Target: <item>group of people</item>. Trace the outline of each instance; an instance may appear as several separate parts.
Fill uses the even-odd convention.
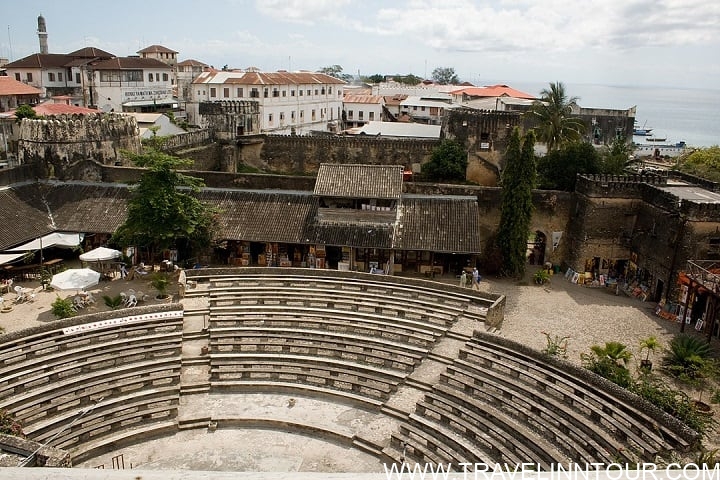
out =
[[[472,272],[469,274],[464,269],[460,276],[460,282],[459,287],[469,288],[480,290],[480,282],[482,278],[477,268],[473,268]]]

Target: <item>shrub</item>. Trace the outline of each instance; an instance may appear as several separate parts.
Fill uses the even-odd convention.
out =
[[[103,295],[102,297],[106,306],[110,307],[113,310],[117,309],[122,305],[123,301],[122,295],[118,295],[113,297],[107,295]]]
[[[167,297],[167,289],[169,285],[169,281],[166,274],[159,272],[153,276],[150,283],[152,287],[158,291],[158,298],[163,298]]]
[[[683,334],[679,334],[673,338],[663,359],[663,365],[666,371],[673,376],[681,378],[692,379],[696,378],[704,366],[710,355],[710,345],[704,340],[691,335]]]
[[[633,381],[632,376],[626,366],[632,356],[632,354],[624,344],[612,341],[606,342],[604,346],[597,345],[591,346],[591,354],[582,354],[581,359],[584,367],[593,372],[625,388],[631,387]]]
[[[73,302],[69,299],[63,299],[58,296],[51,305],[51,311],[58,319],[68,318],[76,315],[76,311],[73,307]]]
[[[541,351],[544,353],[553,356],[558,356],[562,358],[567,358],[567,351],[569,336],[565,336],[561,337],[557,335],[551,337],[548,333],[543,331],[542,333],[546,338],[546,347]]]
[[[22,430],[22,424],[14,418],[14,416],[5,410],[0,409],[0,433],[10,435],[21,437],[25,437],[24,433]]]
[[[549,282],[550,280],[550,275],[549,271],[544,269],[539,269],[541,270],[536,271],[533,276],[534,283],[541,285],[542,285]]]

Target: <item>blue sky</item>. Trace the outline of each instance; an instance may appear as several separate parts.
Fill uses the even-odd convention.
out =
[[[422,0],[377,1],[373,0],[312,0],[116,1],[3,0],[0,5],[3,30],[0,34],[0,56],[15,60],[39,51],[36,17],[41,14],[46,18],[50,53],[66,53],[90,45],[121,56],[131,55],[147,45],[160,44],[177,51],[181,60],[193,58],[211,65],[241,68],[252,66],[265,70],[314,70],[337,63],[349,74],[408,74],[429,77],[435,67],[453,67],[460,78],[478,85],[500,82],[554,82],[617,85],[720,88],[720,2],[713,0],[523,0],[512,1]]]

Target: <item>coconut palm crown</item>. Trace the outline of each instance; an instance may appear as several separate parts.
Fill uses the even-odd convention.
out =
[[[568,97],[564,85],[560,82],[549,84],[549,89],[543,89],[540,93],[540,100],[535,102],[527,113],[533,124],[536,135],[539,141],[545,143],[548,152],[560,148],[563,144],[581,140],[586,130],[586,126],[582,119],[571,117],[572,107],[579,99],[578,97]]]

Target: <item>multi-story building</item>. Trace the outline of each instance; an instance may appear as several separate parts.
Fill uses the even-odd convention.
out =
[[[193,59],[189,59],[176,63],[175,68],[176,92],[180,111],[179,115],[184,116],[185,120],[190,123],[197,123],[197,119],[188,114],[187,109],[188,103],[192,102],[192,81],[209,68],[209,65]]]
[[[89,88],[87,98],[88,104],[106,112],[153,112],[173,109],[177,102],[173,96],[171,75],[174,68],[160,61],[150,58],[126,57],[117,57],[103,60],[88,65]]]
[[[188,105],[189,117],[198,119],[198,124],[204,125],[208,122],[199,115],[199,104],[203,102],[232,101],[254,101],[258,103],[260,115],[260,132],[269,132],[283,134],[307,134],[314,131],[337,131],[342,115],[344,81],[325,74],[303,71],[299,72],[215,71],[202,72],[192,83],[193,102]]]
[[[384,97],[379,95],[361,94],[345,94],[343,101],[343,110],[344,114],[343,119],[345,128],[360,127],[370,122],[381,121],[385,120],[383,113],[384,101]]]
[[[446,110],[450,110],[458,106],[453,104],[449,95],[441,94],[424,97],[410,96],[401,102],[400,107],[400,111],[401,115],[406,115],[416,122],[432,125],[439,125]]]

